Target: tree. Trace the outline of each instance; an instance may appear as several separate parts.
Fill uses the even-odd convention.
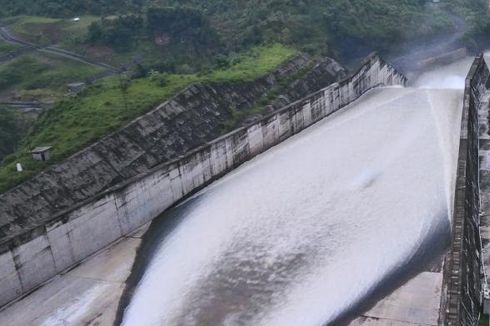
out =
[[[128,109],[128,100],[127,98],[130,85],[131,82],[129,78],[126,74],[121,74],[119,77],[119,88],[122,94],[123,101],[125,110],[127,111]]]
[[[13,110],[8,109],[4,108],[0,108],[0,161],[7,155],[14,152],[16,150],[20,140],[22,136],[21,128],[18,117]]]

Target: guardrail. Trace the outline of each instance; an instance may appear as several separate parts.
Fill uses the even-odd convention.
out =
[[[452,225],[452,234],[451,249],[445,260],[443,288],[440,316],[440,324],[447,325],[477,325],[482,302],[482,268],[480,230],[479,159],[479,134],[478,111],[481,104],[481,99],[486,91],[486,86],[490,73],[482,53],[474,61],[466,80],[458,162]]]

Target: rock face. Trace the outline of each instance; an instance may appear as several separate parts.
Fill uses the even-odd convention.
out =
[[[269,104],[276,110],[289,104],[312,93],[312,90],[317,91],[319,85],[326,86],[345,77],[346,77],[346,72],[337,62],[329,58],[324,58],[315,64],[315,66],[311,69],[307,69],[302,77],[293,80],[281,94]],[[331,76],[336,76],[338,80],[333,80]]]
[[[252,82],[216,84],[198,84],[192,85],[168,101],[132,122],[124,128],[108,136],[25,183],[5,193],[0,195],[0,240],[41,224],[47,220],[106,189],[122,181],[148,171],[153,167],[163,162],[174,159],[190,150],[219,136],[223,131],[223,124],[230,119],[236,111],[244,111],[255,105],[258,100],[281,84],[291,82],[284,96],[274,103],[274,107],[280,107],[345,77],[345,70],[332,59],[325,59],[318,63],[306,56],[301,55],[288,62],[269,75]],[[299,80],[295,79],[300,72],[304,74]]]

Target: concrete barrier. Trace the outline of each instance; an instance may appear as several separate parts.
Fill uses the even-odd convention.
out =
[[[486,86],[490,73],[482,54],[476,58],[466,79],[463,113],[461,131],[452,226],[452,241],[450,251],[445,260],[442,301],[439,322],[443,325],[477,325],[482,302],[482,270],[480,228],[479,167],[479,133],[478,112],[482,97],[486,91]]]
[[[87,257],[151,220],[183,198],[209,184],[246,161],[295,134],[352,102],[368,90],[379,85],[405,85],[407,79],[375,54],[367,57],[359,70],[341,82],[333,84],[301,100],[274,112],[260,121],[232,132],[189,152],[184,156],[156,167],[103,192],[52,218],[47,222],[0,243],[0,307],[32,291],[51,278],[75,265]]]
[[[452,63],[458,60],[464,59],[467,55],[467,48],[460,48],[455,50],[436,56],[425,59],[418,62],[416,66],[417,70],[422,70],[433,66],[440,65],[447,65]]]

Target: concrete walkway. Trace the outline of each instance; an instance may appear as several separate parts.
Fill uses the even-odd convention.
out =
[[[438,326],[439,313],[443,275],[442,260],[435,268],[422,272],[388,296],[379,302],[371,309],[350,324],[352,326],[364,325],[389,326],[399,325],[404,326],[423,325]]]
[[[93,256],[72,270],[54,279],[30,295],[0,311],[0,325],[18,326],[37,325],[53,326],[64,325],[89,325],[106,326],[113,325],[115,319],[120,297],[124,290],[125,282],[130,274],[141,239],[148,226],[146,226]]]
[[[109,71],[114,74],[120,73],[120,69],[104,63],[94,61],[84,57],[76,53],[61,49],[54,46],[43,46],[25,41],[12,34],[8,28],[4,26],[0,26],[0,38],[6,42],[15,45],[20,46],[24,51],[14,51],[13,54],[14,54],[10,59],[14,58],[29,51],[34,51],[38,50],[44,52],[83,63],[89,65],[105,69]],[[6,58],[9,57],[7,53]]]

